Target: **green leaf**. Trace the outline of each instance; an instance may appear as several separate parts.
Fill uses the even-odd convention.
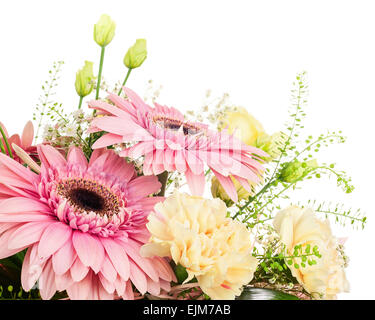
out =
[[[270,289],[258,288],[249,287],[245,287],[242,293],[239,297],[236,298],[236,300],[301,300],[297,297],[280,291]]]
[[[179,284],[183,283],[183,281],[187,279],[188,275],[188,274],[186,270],[183,266],[179,265],[176,265],[174,269],[177,279]]]

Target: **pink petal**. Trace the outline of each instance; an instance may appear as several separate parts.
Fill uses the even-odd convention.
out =
[[[150,259],[141,257],[139,253],[141,245],[138,244],[130,239],[129,240],[126,247],[126,251],[130,258],[140,267],[142,271],[148,275],[152,280],[157,281],[159,279],[157,271],[155,267]]]
[[[92,147],[94,149],[104,148],[105,147],[123,142],[123,139],[121,135],[110,133],[106,133],[108,134],[105,134],[97,140],[95,142]]]
[[[125,156],[129,157],[133,159],[136,159],[145,154],[153,151],[154,149],[154,142],[152,141],[143,141],[138,143],[133,146],[122,151],[118,154],[122,157],[126,157]]]
[[[124,111],[134,118],[136,118],[137,114],[137,111],[130,101],[126,100],[123,98],[117,95],[118,94],[109,93],[108,98],[111,101],[116,105],[116,107]]]
[[[43,300],[48,300],[52,298],[56,291],[56,287],[54,279],[54,273],[52,268],[52,264],[51,260],[49,260],[44,267],[41,275],[39,279],[39,291],[41,296]]]
[[[37,174],[33,173],[30,169],[25,168],[24,166],[12,159],[5,155],[0,152],[0,166],[3,166],[1,172],[1,177],[3,177],[3,174],[7,172],[5,175],[5,177],[17,179],[21,182],[20,186],[25,186],[27,189],[34,190],[34,186],[33,183],[37,183],[39,178]],[[2,179],[2,183],[6,183],[3,178]],[[14,186],[18,186],[16,183]]]
[[[190,169],[185,172],[186,179],[190,189],[192,195],[201,196],[203,195],[205,184],[205,177],[204,173],[199,174],[201,175],[195,175]]]
[[[103,286],[102,283],[97,283],[98,290],[97,288],[98,295],[98,299],[101,300],[113,300],[113,293],[109,293]]]
[[[33,213],[20,213],[4,214],[0,214],[0,222],[23,222],[42,221],[51,221],[51,216],[49,216],[45,214],[35,212]]]
[[[147,291],[152,295],[156,296],[160,294],[160,285],[158,281],[154,281],[148,277],[147,278]]]
[[[99,273],[98,276],[101,283],[104,289],[109,293],[113,293],[115,289],[115,287],[114,282],[108,281],[108,279],[101,273]]]
[[[108,281],[112,283],[116,280],[117,274],[117,272],[113,266],[108,256],[106,256],[104,260],[101,268],[101,272],[100,272]]]
[[[128,280],[130,271],[129,268],[129,260],[127,255],[123,247],[112,239],[102,238],[101,237],[101,241],[104,247],[106,252],[118,274],[124,279],[122,280]]]
[[[133,200],[140,199],[157,192],[161,188],[161,184],[158,180],[156,176],[140,176],[129,182],[128,187],[129,197]]]
[[[163,164],[166,171],[171,172],[176,170],[175,163],[174,164],[175,159],[174,155],[175,151],[170,149],[166,149],[164,153],[164,159]]]
[[[135,287],[136,287],[141,294],[145,294],[147,291],[147,281],[146,276],[142,270],[131,260],[130,261],[130,278]]]
[[[183,173],[187,170],[187,166],[185,156],[185,150],[177,150],[175,154],[175,165],[176,169],[178,172]]]
[[[24,149],[28,149],[32,144],[34,136],[34,129],[33,125],[31,121],[28,121],[25,126],[23,131],[21,139],[22,143],[21,147]]]
[[[48,168],[52,166],[53,167],[66,166],[66,161],[64,157],[63,157],[61,153],[51,146],[47,145],[38,145],[37,148],[39,157],[43,165],[47,167]]]
[[[118,295],[120,296],[124,294],[126,287],[126,281],[125,281],[119,276],[118,275],[114,283],[115,287],[116,290]]]
[[[50,222],[32,222],[30,223],[26,223],[21,226],[13,233],[11,238],[8,243],[8,249],[14,249],[21,248],[32,244],[39,241],[44,231],[50,224]]]
[[[254,192],[253,191],[248,181],[248,180],[245,179],[241,177],[234,175],[232,176],[241,184],[244,189],[250,193]]]
[[[73,234],[73,244],[78,256],[83,264],[92,268],[95,273],[99,272],[105,256],[103,247],[99,239],[95,236],[85,233],[76,230]]]
[[[41,258],[48,257],[53,254],[59,249],[68,241],[71,239],[72,229],[64,223],[60,222],[56,222],[49,225],[43,233],[39,243],[38,253]]]
[[[76,257],[76,258],[70,269],[70,273],[72,277],[75,282],[79,282],[80,281],[86,276],[90,269],[84,265],[82,263],[79,258],[80,257]]]
[[[238,195],[235,187],[233,182],[229,176],[227,177],[224,176],[217,172],[213,169],[211,167],[211,169],[224,189],[228,195],[232,200],[232,201],[237,202],[238,200]]]
[[[130,208],[136,208],[141,209],[146,212],[151,211],[152,211],[156,203],[157,203],[162,201],[166,199],[163,197],[152,196],[154,197],[149,197],[140,199],[133,202],[134,201],[129,201],[128,206]]]
[[[131,137],[143,137],[140,139],[135,138],[134,140],[138,140],[149,139],[153,137],[143,128],[132,121],[130,119],[128,120],[122,118],[110,116],[105,116],[103,117],[95,118],[91,124],[96,127],[100,128],[101,130],[105,131],[122,136],[126,136],[130,138]]]
[[[70,163],[87,168],[88,164],[87,160],[83,152],[80,148],[76,147],[71,147],[69,150],[67,157],[68,164],[69,163]]]
[[[177,280],[173,271],[170,265],[164,258],[159,257],[155,257],[151,259],[153,259],[153,262],[159,273],[159,277],[162,279],[170,282],[171,281],[177,282]]]
[[[90,108],[92,108],[98,110],[106,112],[104,113],[110,114],[115,116],[120,117],[127,119],[129,119],[129,114],[116,106],[114,106],[110,104],[100,100],[93,100],[88,103]]]
[[[10,196],[13,197],[17,197],[34,198],[34,195],[29,194],[31,193],[26,192],[26,190],[12,186],[8,184],[7,185],[3,184],[0,184],[0,197],[4,197],[4,199],[10,198]],[[2,178],[2,182],[4,183],[4,181]]]
[[[83,280],[82,280],[78,283],[76,283],[68,288],[67,287],[67,292],[71,300],[84,300],[88,299],[89,296],[92,290],[93,290],[92,285],[92,272],[89,272]]]
[[[134,294],[131,282],[130,280],[126,282],[126,286],[124,294],[123,293],[122,298],[126,299],[127,300],[134,300]]]
[[[187,151],[186,154],[187,155],[186,162],[187,162],[189,167],[193,174],[198,175],[204,173],[204,165],[202,161],[203,160],[200,160],[198,156],[198,152],[194,151]]]
[[[56,274],[55,272],[55,282],[57,291],[63,291],[67,289],[69,287],[74,284],[74,282],[71,276],[69,271],[66,272],[62,274]]]
[[[121,180],[125,182],[127,182],[131,180],[133,176],[136,176],[136,172],[133,164],[129,163],[126,162],[126,160],[120,157],[112,150],[107,150],[108,156],[106,163],[106,168],[107,172],[117,177]]]
[[[13,227],[4,232],[0,237],[0,259],[2,259],[13,255],[23,250],[27,246],[23,247],[14,249],[10,249],[8,248],[8,244],[14,232],[19,228],[17,224],[16,226]]]
[[[61,275],[67,272],[72,265],[77,255],[72,243],[72,241],[67,241],[62,247],[55,252],[52,258],[53,269],[57,275]]]
[[[136,107],[138,109],[143,112],[150,111],[151,108],[132,90],[128,88],[124,87],[123,88],[123,89],[126,95]]]
[[[158,149],[154,150],[153,154],[152,169],[154,174],[157,175],[162,173],[165,171],[164,162],[163,164],[164,156],[164,149]]]
[[[46,205],[40,201],[32,199],[20,197],[13,197],[0,202],[0,214],[5,214],[26,213],[41,212],[46,214],[50,212],[50,208]]]

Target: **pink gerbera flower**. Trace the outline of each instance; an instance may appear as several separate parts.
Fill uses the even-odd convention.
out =
[[[158,295],[161,289],[169,290],[171,281],[175,279],[173,271],[167,261],[159,258],[144,258],[140,256],[139,249],[149,238],[149,234],[145,226],[148,214],[160,197],[146,197],[158,191],[161,185],[155,176],[145,176],[137,177],[134,167],[110,150],[95,150],[88,163],[81,150],[75,147],[71,148],[66,159],[52,146],[40,145],[37,150],[41,161],[40,173],[37,174],[1,153],[0,156],[0,260],[28,248],[22,267],[21,281],[24,290],[29,291],[37,281],[42,299],[49,299],[58,291],[66,290],[70,299],[111,299],[121,297],[125,299],[134,299],[133,286],[142,294],[147,292]]]
[[[256,183],[260,181],[260,173],[263,169],[258,156],[267,156],[264,152],[256,148],[244,144],[238,139],[224,131],[218,132],[209,129],[207,125],[200,123],[186,121],[183,115],[178,110],[155,103],[155,108],[150,107],[141,98],[128,88],[123,88],[128,98],[124,99],[114,94],[109,94],[109,100],[113,102],[115,106],[100,100],[90,102],[89,106],[100,111],[104,116],[95,118],[91,123],[90,132],[104,131],[108,132],[95,142],[92,148],[101,148],[106,146],[128,142],[137,142],[132,146],[124,149],[119,155],[124,157],[137,158],[144,155],[143,171],[145,175],[159,174],[165,171],[177,171],[185,174],[191,192],[195,195],[203,195],[205,182],[204,165],[206,163],[218,179],[229,196],[236,202],[238,198],[236,189],[230,176],[236,178],[247,191],[252,192],[249,182]]]

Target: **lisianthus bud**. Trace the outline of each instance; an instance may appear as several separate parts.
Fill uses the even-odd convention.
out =
[[[108,15],[104,14],[100,17],[100,18],[97,24],[94,25],[94,39],[96,43],[102,47],[104,47],[108,45],[112,40],[114,36],[115,32],[116,25],[114,21]]]
[[[314,159],[306,162],[301,162],[297,160],[295,160],[292,162],[286,163],[283,167],[281,171],[281,174],[279,179],[284,182],[291,183],[292,183],[298,180],[309,173],[312,170],[318,167],[318,162]]]
[[[132,69],[136,68],[141,66],[144,61],[147,57],[146,39],[137,39],[134,45],[128,49],[128,50],[124,58],[124,63],[127,68]]]
[[[85,61],[85,64],[83,68],[79,70],[76,74],[75,88],[77,93],[80,97],[84,97],[88,95],[92,92],[93,88],[93,83],[92,81],[94,77],[93,72],[93,62],[87,61]]]
[[[286,134],[282,132],[278,132],[271,135],[269,135],[265,133],[260,134],[256,140],[255,143],[255,147],[256,147],[264,151],[269,154],[269,158],[264,160],[270,161],[279,157],[284,146],[284,145],[288,138]]]
[[[220,121],[219,130],[226,129],[231,135],[234,131],[235,136],[242,140],[245,144],[250,145],[255,145],[256,140],[260,135],[264,133],[263,125],[258,121],[243,108],[237,108],[237,111],[226,112],[224,116]]]
[[[211,193],[214,198],[219,198],[225,202],[227,204],[231,203],[231,199],[225,191],[224,189],[216,177],[214,176],[211,181]],[[248,199],[251,195],[236,179],[231,176],[231,180],[232,180],[236,189],[238,196],[238,201],[240,201],[244,199]]]

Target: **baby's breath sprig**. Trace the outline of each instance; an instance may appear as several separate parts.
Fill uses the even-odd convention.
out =
[[[35,138],[35,142],[39,137],[39,132],[43,122],[44,115],[46,115],[46,108],[52,105],[58,105],[58,103],[52,100],[52,96],[55,95],[55,89],[59,83],[57,82],[60,78],[59,74],[61,71],[62,66],[64,63],[64,61],[55,61],[52,67],[49,71],[49,79],[44,82],[42,86],[42,90],[43,92],[40,96],[37,104],[33,113],[33,120],[37,122],[37,126]]]

